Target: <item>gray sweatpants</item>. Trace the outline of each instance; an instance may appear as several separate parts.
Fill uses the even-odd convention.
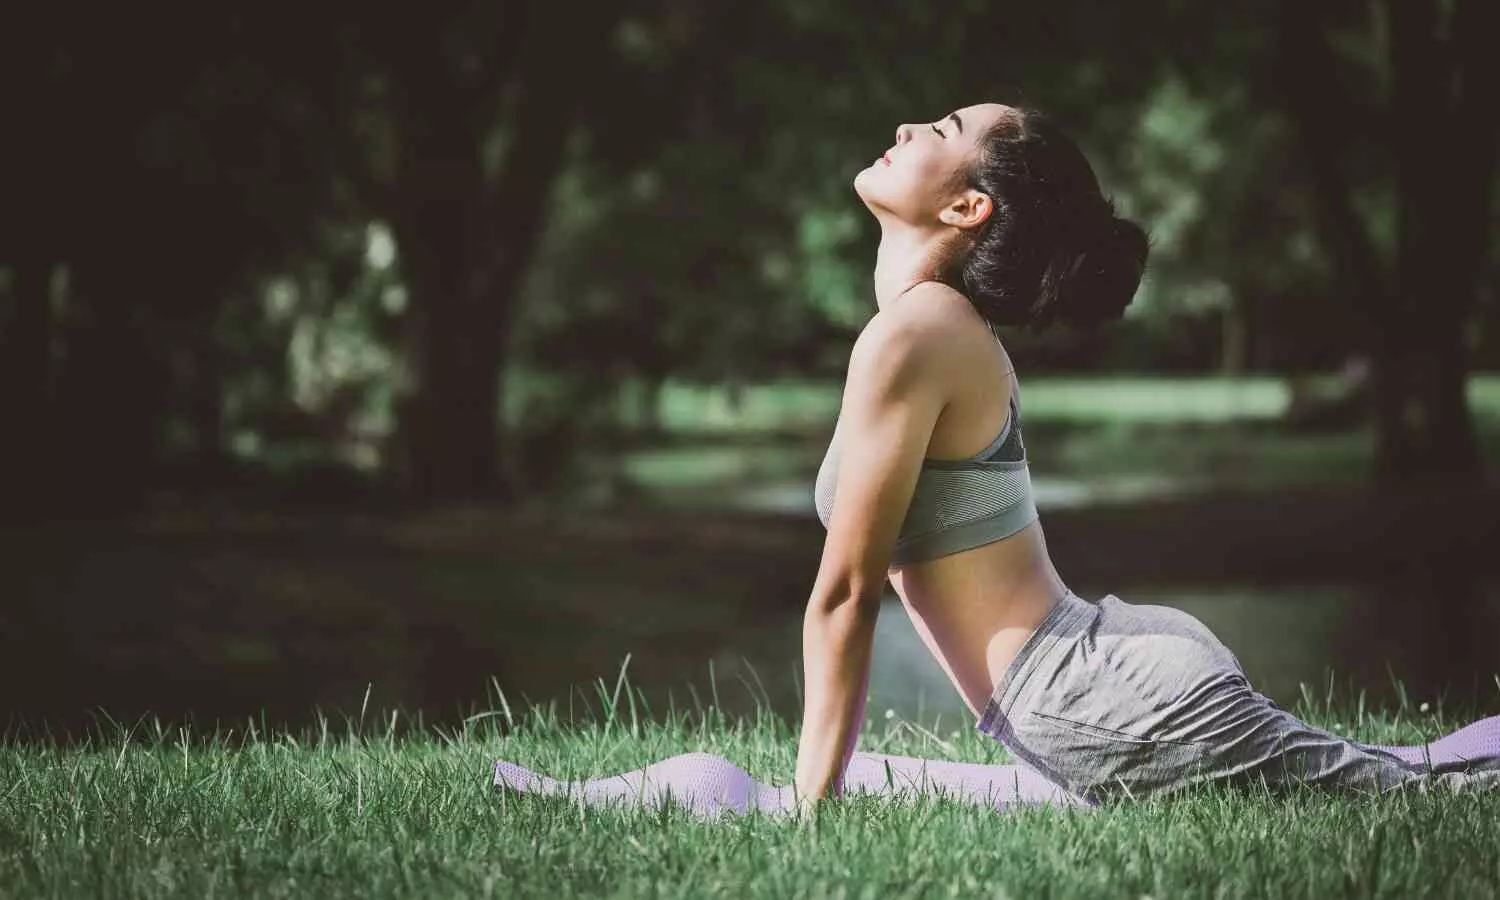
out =
[[[1096,605],[1069,592],[1029,638],[996,687],[975,727],[1001,742],[1019,762],[1092,804],[1147,796],[1206,781],[1289,783],[1295,781],[1371,793],[1447,782],[1456,787],[1471,783],[1500,788],[1500,759],[1441,768],[1410,764],[1389,752],[1317,729],[1282,709],[1250,685],[1236,657],[1197,618],[1167,606],[1127,603],[1107,594]]]

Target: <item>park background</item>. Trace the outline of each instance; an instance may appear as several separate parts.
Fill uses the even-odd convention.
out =
[[[1032,104],[1057,116],[1088,152],[1106,190],[1154,239],[1147,277],[1121,324],[1094,335],[1002,333],[1019,368],[1033,478],[1053,558],[1074,591],[1188,609],[1230,645],[1260,689],[1289,705],[1307,690],[1367,691],[1372,703],[1500,705],[1500,564],[1493,471],[1500,452],[1500,256],[1496,256],[1500,56],[1480,44],[1496,15],[1486,2],[1050,3],[630,0],[596,7],[513,1],[412,6],[98,9],[85,22],[57,6],[0,35],[0,429],[0,714],[9,733],[70,733],[109,719],[294,724],[375,707],[441,723],[532,701],[587,715],[627,678],[658,711],[716,702],[728,712],[797,712],[801,617],[822,547],[811,482],[831,431],[850,345],[874,309],[870,278],[877,235],[850,182],[893,141],[894,126],[988,99]],[[964,709],[891,597],[880,614],[870,712],[967,727]]]

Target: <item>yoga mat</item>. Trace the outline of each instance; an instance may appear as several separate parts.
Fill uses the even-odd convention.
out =
[[[591,807],[617,805],[655,807],[673,801],[701,819],[729,813],[743,815],[755,809],[772,815],[792,813],[795,804],[792,785],[778,787],[757,782],[735,764],[718,755],[699,752],[677,755],[631,772],[579,782],[561,782],[506,761],[496,762],[494,785],[523,793],[564,796]],[[1027,806],[1090,809],[1094,807],[1023,765],[970,763],[856,752],[845,773],[845,792],[903,797],[936,792],[1001,811]],[[1500,716],[1484,718],[1425,745],[1397,746],[1367,745],[1391,753],[1407,763],[1437,767],[1461,765],[1469,761],[1500,759]]]

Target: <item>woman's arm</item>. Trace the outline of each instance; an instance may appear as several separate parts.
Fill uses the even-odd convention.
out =
[[[828,796],[842,796],[842,776],[857,745],[867,699],[878,605],[849,602],[829,609],[811,603],[804,618],[803,653],[806,690],[795,781],[798,799],[803,806]]]
[[[799,743],[795,787],[803,806],[841,791],[843,773],[856,746],[867,695],[874,631],[892,549],[908,508],[935,423],[946,401],[938,370],[944,343],[940,324],[912,303],[905,310],[879,312],[864,329],[853,348],[840,412],[841,428],[838,480],[822,558],[804,620],[804,712]]]

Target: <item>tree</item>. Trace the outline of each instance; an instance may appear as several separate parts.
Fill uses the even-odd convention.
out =
[[[309,232],[308,223],[327,209],[326,172],[300,152],[297,91],[267,59],[279,52],[305,66],[308,43],[269,49],[254,17],[173,12],[103,12],[84,30],[65,14],[41,15],[5,35],[3,88],[14,126],[0,150],[0,265],[9,270],[13,315],[0,340],[4,406],[14,435],[3,450],[12,511],[125,503],[147,486],[172,426],[185,417],[201,456],[220,457],[218,351],[209,325],[250,271],[284,260]],[[195,35],[189,42],[175,38],[181,28]]]
[[[1373,363],[1377,479],[1384,481],[1479,476],[1481,464],[1465,391],[1468,370],[1466,333],[1488,257],[1500,114],[1500,55],[1487,45],[1500,23],[1500,8],[1490,0],[1389,0],[1373,5],[1362,2],[1301,3],[1282,0],[1279,21],[1283,97],[1299,131],[1314,190],[1320,230],[1339,279],[1368,315],[1360,332]],[[1395,222],[1388,230],[1366,212],[1358,181],[1368,168],[1357,152],[1373,146],[1389,153]],[[1366,20],[1377,31],[1365,83],[1354,86],[1335,49],[1334,33]],[[1369,81],[1389,83],[1384,96]]]
[[[445,3],[414,19],[407,10],[374,12],[348,27],[332,22],[341,64],[328,140],[346,151],[344,162],[370,215],[388,222],[396,239],[401,274],[410,298],[403,352],[406,362],[406,395],[399,411],[400,473],[418,497],[437,500],[491,492],[501,469],[498,419],[504,367],[521,284],[542,230],[555,177],[569,160],[581,99],[604,74],[621,6],[573,8],[540,0],[515,0],[494,5]]]

